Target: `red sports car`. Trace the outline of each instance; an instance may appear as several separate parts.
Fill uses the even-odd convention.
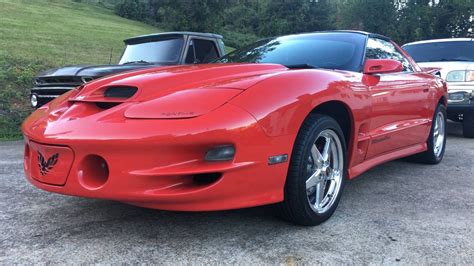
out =
[[[170,210],[193,211],[225,210],[277,203],[283,217],[298,224],[315,225],[327,220],[336,209],[346,181],[383,162],[412,155],[419,161],[434,164],[442,161],[446,139],[446,85],[441,79],[422,71],[410,57],[387,37],[363,32],[345,31],[333,31],[293,35],[267,39],[231,53],[212,64],[164,67],[121,74],[97,80],[77,88],[34,112],[21,126],[25,137],[24,169],[28,180],[37,187],[51,192],[84,197],[110,199],[144,207]]]

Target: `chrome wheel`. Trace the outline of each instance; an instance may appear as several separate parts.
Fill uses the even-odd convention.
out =
[[[433,138],[433,151],[436,157],[440,157],[441,154],[444,146],[445,136],[445,118],[443,113],[442,112],[438,112],[434,121]]]
[[[341,189],[344,167],[344,158],[342,145],[338,135],[336,132],[330,129],[326,129],[319,134],[312,146],[308,156],[307,169],[308,177],[306,181],[306,192],[308,201],[313,211],[319,214],[327,212],[333,205]]]

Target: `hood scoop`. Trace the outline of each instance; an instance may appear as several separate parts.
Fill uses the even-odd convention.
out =
[[[105,89],[104,93],[104,97],[107,98],[127,99],[132,97],[137,91],[138,90],[136,87],[122,86],[116,86],[112,87],[109,87]]]
[[[118,85],[116,86],[108,86],[99,88],[95,90],[84,92],[86,93],[80,93],[74,97],[71,98],[70,101],[75,102],[104,102],[121,103],[127,101],[135,96],[138,92],[138,88],[133,86],[122,86]]]
[[[80,93],[74,97],[70,97],[69,101],[74,103],[75,102],[92,103],[101,109],[108,109],[118,105],[131,99],[137,94],[139,88],[132,86],[118,86],[110,86],[98,88],[97,90],[90,91],[83,94]]]

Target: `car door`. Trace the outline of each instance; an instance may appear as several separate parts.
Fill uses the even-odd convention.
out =
[[[391,41],[372,37],[368,39],[366,54],[366,59],[393,59],[401,62],[404,67],[403,72],[378,74],[379,81],[368,89],[372,104],[371,113],[371,117],[369,129],[371,139],[366,157],[368,160],[372,157],[417,144],[425,142],[430,122],[430,118],[426,117],[427,111],[430,107],[430,101],[428,100],[429,86],[426,79],[422,74],[415,72],[414,68],[409,61]]]

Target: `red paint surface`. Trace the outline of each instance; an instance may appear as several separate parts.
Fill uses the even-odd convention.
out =
[[[372,75],[351,72],[324,70],[290,70],[281,65],[263,64],[229,64],[184,66],[151,69],[117,75],[92,82],[59,98],[34,112],[24,123],[22,127],[26,143],[30,148],[25,157],[25,170],[28,180],[39,188],[52,192],[85,197],[110,199],[153,208],[194,211],[229,209],[262,205],[281,201],[289,162],[268,166],[268,157],[283,154],[291,155],[296,136],[303,121],[312,110],[328,102],[338,102],[349,112],[351,120],[348,148],[349,174],[350,179],[378,164],[425,150],[434,110],[441,98],[446,96],[446,86],[434,76],[421,72]],[[34,169],[36,150],[44,150],[50,157],[51,147],[67,147],[73,155],[69,156],[70,168],[66,175],[66,166],[55,167],[47,174],[58,176],[38,178]],[[206,162],[203,157],[208,149],[224,144],[233,144],[236,149],[235,159],[227,162]],[[129,99],[104,99],[101,93],[105,88],[116,85],[138,87],[137,93]],[[207,173],[218,173],[222,176],[210,185],[193,181],[193,176]],[[117,102],[115,106],[104,110],[98,102]],[[101,158],[107,163],[102,166],[92,164]]]

